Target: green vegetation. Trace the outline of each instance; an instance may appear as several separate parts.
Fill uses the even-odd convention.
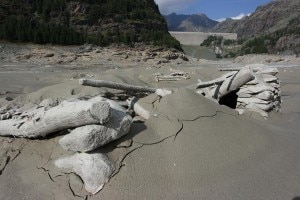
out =
[[[0,15],[0,39],[16,42],[32,42],[42,44],[49,43],[67,45],[89,43],[105,46],[112,44],[125,44],[131,46],[138,42],[174,48],[181,50],[180,43],[167,32],[167,27],[164,18],[160,15],[158,7],[153,0],[79,0],[74,3],[81,3],[83,11],[70,12],[70,0],[29,0],[25,1],[11,0],[3,0],[0,11],[4,11]],[[76,23],[80,20],[80,24]]]
[[[208,47],[213,46],[221,46],[223,39],[223,37],[221,36],[211,35],[201,43],[200,46],[204,46]]]
[[[299,43],[295,43],[287,44],[282,48],[284,49],[276,49],[276,45],[279,39],[283,37],[287,37],[286,38],[290,36],[295,37],[300,37],[300,19],[296,18],[291,20],[290,21],[287,27],[288,28],[281,29],[274,32],[275,33],[264,34],[248,40],[244,42],[243,46],[241,50],[240,54],[250,54],[271,53],[277,53],[277,51],[282,51],[286,50],[290,48],[292,49],[300,45]]]
[[[242,55],[248,54],[252,54],[275,53],[282,52],[286,50],[290,50],[293,52],[297,52],[300,48],[300,44],[299,39],[292,39],[295,38],[300,38],[300,18],[295,18],[290,21],[286,28],[280,29],[272,33],[268,33],[257,36],[249,39],[240,39],[236,41],[234,40],[227,40],[222,37],[214,35],[209,36],[206,40],[204,40],[201,46],[211,47],[213,48],[218,47],[222,49],[222,55],[216,53],[216,57],[219,58],[223,57],[226,58],[231,58]],[[278,44],[279,39],[284,39]]]
[[[227,46],[234,45],[236,44],[236,40],[226,39],[223,40],[223,45]]]
[[[225,40],[223,36],[210,35],[207,39],[203,41],[203,43],[199,46],[212,47],[215,52],[215,54],[216,58],[220,59],[225,58],[231,58],[236,57],[237,53],[236,51],[236,47],[234,47],[234,51],[232,51],[233,46],[235,46],[237,45],[237,41],[236,40],[226,39]],[[231,51],[228,53],[226,52]]]
[[[64,26],[52,24],[41,23],[37,21],[32,21],[28,18],[21,18],[19,19],[15,16],[10,16],[1,27],[0,34],[0,38],[8,40],[13,42],[17,41],[22,42],[32,42],[40,44],[44,44],[49,43],[65,45],[78,44],[84,44],[84,39],[82,35],[71,28]]]

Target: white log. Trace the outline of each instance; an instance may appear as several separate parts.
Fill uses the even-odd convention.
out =
[[[225,79],[225,80],[219,88],[217,86],[214,96],[215,99],[219,99],[229,93],[238,89],[242,86],[246,84],[248,82],[254,79],[254,73],[248,68],[244,68],[241,70],[233,76],[229,78]]]
[[[264,74],[275,75],[279,73],[279,72],[277,68],[262,68],[255,71],[255,72],[259,74]]]
[[[278,84],[279,83],[279,79],[276,77],[272,75],[266,74],[267,75],[263,75],[263,80],[267,83],[277,83]]]
[[[275,89],[279,89],[280,88],[280,84],[278,83],[270,83],[270,86],[274,87]],[[280,82],[280,81],[279,80],[279,82]]]
[[[203,82],[200,83],[200,82],[197,84],[196,89],[204,88],[208,87],[222,84],[224,81],[230,77],[231,77],[237,73],[238,72],[231,72],[229,73],[228,73],[219,78],[209,81]]]
[[[109,81],[101,80],[83,79],[79,79],[79,84],[86,86],[97,87],[105,87],[113,89],[128,91],[133,92],[140,92],[151,93],[155,93],[156,91],[156,89],[145,86],[138,86],[127,84],[113,82]]]
[[[129,107],[130,108],[138,115],[147,120],[148,119],[149,119],[151,115],[150,116],[150,112],[141,106],[137,101],[138,101],[137,98],[134,97],[127,100]]]
[[[273,103],[265,104],[260,104],[250,103],[246,105],[245,108],[248,109],[257,109],[257,108],[267,112],[269,112],[274,109],[274,105]]]
[[[85,190],[91,194],[95,194],[100,191],[103,187],[109,180],[115,169],[114,165],[104,154],[96,153],[92,154],[82,153],[78,153],[72,156],[61,158],[55,161],[55,165],[59,168],[68,173],[73,172],[80,176],[84,184]]]
[[[172,93],[172,91],[167,89],[159,89],[153,88],[146,86],[138,86],[127,84],[118,83],[109,81],[100,80],[84,79],[80,79],[79,82],[79,84],[87,86],[98,87],[106,87],[108,88],[121,90],[133,92],[155,93],[158,95],[163,96],[165,96]]]
[[[253,96],[254,95],[248,94],[250,93],[244,92],[239,90],[237,93],[238,97],[243,98],[249,98]]]
[[[73,130],[68,134],[59,140],[60,145],[66,150],[77,152],[84,152],[91,151],[121,137],[129,132],[131,127],[132,119],[130,115],[128,115],[124,109],[114,101],[100,97],[96,97],[88,101],[93,101],[97,102],[101,101],[105,101],[109,103],[111,107],[111,114],[110,121],[103,125],[88,125],[77,128]]]
[[[266,101],[258,98],[253,97],[249,98],[240,98],[240,97],[236,100],[239,102],[246,104],[254,103],[257,104],[264,104],[266,105],[270,103],[270,101]]]
[[[270,101],[274,100],[274,93],[270,91],[265,91],[260,93],[254,96],[256,97],[256,98],[268,101]]]
[[[251,65],[246,65],[245,67],[248,67],[254,72],[262,74],[267,74],[274,75],[278,74],[278,69],[276,68],[270,67],[265,65],[257,64],[259,65],[253,64]],[[244,67],[237,67],[233,68],[227,67],[223,67],[225,68],[219,68],[220,71],[238,71],[244,68]]]
[[[207,96],[209,93],[209,89],[205,87],[197,91],[198,94],[202,94],[203,92],[204,96]],[[198,84],[203,84],[203,80],[202,82],[201,79],[198,79]]]
[[[240,92],[242,92],[250,94],[257,94],[262,92],[267,91],[275,92],[275,88],[272,87],[264,84],[257,84],[259,85],[251,86],[244,86],[240,88]]]
[[[34,138],[40,137],[44,137],[49,134],[62,130],[90,124],[103,124],[109,121],[111,111],[109,103],[105,102],[100,102],[96,103],[85,101],[77,101],[71,102],[65,101],[58,105],[46,111],[43,107],[21,115],[14,119],[0,121],[0,136],[12,136]]]
[[[156,92],[155,93],[159,96],[163,97],[168,95],[173,93],[171,92],[173,91],[166,89],[156,89]]]
[[[267,112],[259,108],[248,108],[246,111],[243,107],[243,109],[236,109],[240,115],[245,114],[245,113],[250,111],[251,112],[259,113],[260,115],[266,119],[269,116]]]

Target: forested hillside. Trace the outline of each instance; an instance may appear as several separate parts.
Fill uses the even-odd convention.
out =
[[[179,42],[172,38],[167,31],[167,26],[164,18],[160,15],[158,7],[153,0],[79,0],[75,1],[65,0],[0,0],[0,39],[23,42],[33,42],[41,44],[49,43],[58,44],[81,44],[87,42],[104,46],[112,43],[132,45],[137,42],[143,42],[148,44],[163,45],[180,49]]]

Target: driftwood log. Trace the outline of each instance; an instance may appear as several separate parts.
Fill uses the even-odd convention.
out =
[[[29,112],[22,113],[21,115],[9,120],[0,120],[0,136],[12,136],[32,138],[43,137],[54,132],[70,128],[74,128],[85,125],[92,124],[103,124],[109,121],[111,113],[111,109],[109,103],[105,102],[100,102],[76,101],[71,102],[65,101],[58,105],[54,107],[47,110],[43,107],[34,109]]]
[[[128,133],[130,130],[132,120],[131,116],[127,114],[125,109],[120,106],[119,104],[114,101],[100,97],[96,97],[89,100],[89,101],[94,102],[106,102],[110,104],[111,110],[111,116],[109,121],[103,125],[98,125],[98,124],[82,126],[77,128],[73,130],[68,134],[59,140],[60,145],[65,149],[76,152],[84,152],[91,151],[110,142],[119,138]]]
[[[243,68],[235,74],[230,78],[226,79],[225,80],[218,89],[218,86],[215,91],[214,97],[215,99],[219,99],[224,96],[228,94],[233,91],[235,91],[248,82],[254,79],[255,77],[252,71],[248,68]]]
[[[132,92],[149,93],[155,93],[156,91],[156,89],[155,88],[140,86],[138,86],[127,84],[118,83],[110,81],[101,80],[85,79],[80,79],[79,82],[79,84],[86,86],[97,87],[105,87],[113,89],[128,91]]]
[[[245,84],[250,81],[254,79],[255,77],[252,71],[248,68],[244,68],[237,72],[231,72],[222,76],[222,77],[216,79],[211,81],[203,82],[199,82],[196,87],[196,89],[210,87],[210,86],[214,86],[209,92],[205,92],[210,94],[206,95],[207,96],[208,96],[218,100],[229,93],[238,89]]]
[[[84,79],[80,79],[79,82],[79,84],[86,86],[97,87],[105,87],[113,89],[121,90],[136,93],[155,93],[160,96],[165,96],[172,93],[172,91],[167,89],[160,89],[153,88],[146,86],[139,86],[122,83],[120,83],[109,81],[102,80]]]
[[[200,81],[199,82],[196,87],[196,89],[206,88],[208,87],[222,84],[225,80],[231,77],[235,74],[237,73],[235,72],[231,72],[229,73],[228,73],[219,78],[209,81],[204,82]]]
[[[146,120],[150,118],[150,116],[151,116],[149,111],[144,108],[137,102],[138,100],[138,99],[134,97],[129,99],[128,98],[127,102],[129,106],[129,108],[133,110],[136,114],[140,116],[144,119],[146,119]]]
[[[113,173],[115,169],[114,165],[104,154],[96,153],[92,154],[82,153],[78,153],[72,156],[61,158],[55,161],[55,165],[60,168],[67,173],[73,172],[80,176],[84,184],[85,190],[92,194],[95,194],[100,191],[103,187],[105,183],[107,183]]]

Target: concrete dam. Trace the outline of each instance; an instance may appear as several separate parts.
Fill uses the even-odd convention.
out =
[[[208,38],[208,36],[212,35],[221,36],[225,39],[237,40],[237,34],[233,33],[215,33],[197,32],[168,32],[175,38],[183,45],[199,46],[204,40]]]

